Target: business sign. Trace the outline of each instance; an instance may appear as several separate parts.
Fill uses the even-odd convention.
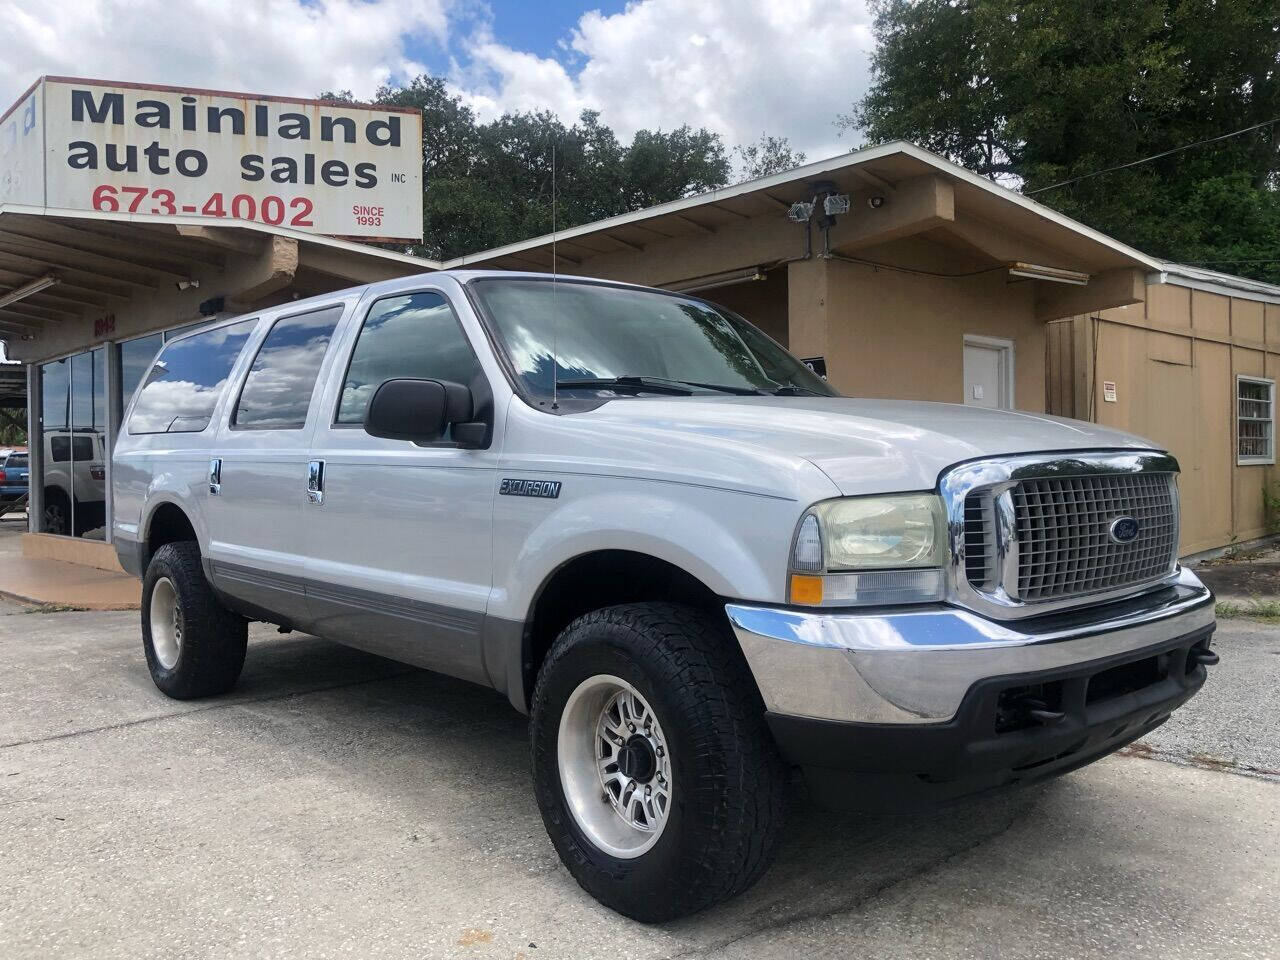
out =
[[[41,79],[0,121],[0,202],[70,210],[94,210],[108,213],[252,220],[326,235],[416,241],[422,238],[422,145],[420,112],[411,108],[370,107],[252,95],[49,77]]]

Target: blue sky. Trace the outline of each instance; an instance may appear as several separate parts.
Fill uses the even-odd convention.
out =
[[[564,0],[546,0],[542,2],[521,2],[517,0],[488,0],[481,3],[460,5],[454,8],[453,29],[486,27],[495,40],[511,48],[558,61],[572,72],[580,58],[566,45],[581,16],[590,11],[598,11],[607,16],[624,11],[626,0],[604,0],[600,2],[577,3]],[[405,38],[407,50],[413,58],[429,67],[433,73],[444,75],[449,72],[451,60],[457,60],[459,51],[449,44],[442,45],[434,39],[410,35]]]
[[[563,0],[548,0],[544,2],[521,2],[517,0],[489,0],[492,28],[496,38],[507,45],[543,56],[554,56],[565,62],[564,51],[559,48],[559,43],[568,37],[582,14],[595,9],[609,16],[625,9],[625,2],[574,3]]]
[[[43,73],[309,97],[323,90],[346,89],[367,100],[383,82],[401,82],[423,72],[442,77],[485,120],[507,111],[550,110],[570,123],[585,109],[594,109],[625,140],[641,128],[670,130],[682,124],[711,129],[731,148],[767,134],[784,137],[815,161],[857,146],[835,123],[867,89],[873,40],[867,0],[603,0],[591,3],[548,0],[69,0],[40,4],[25,0],[0,0],[6,40],[0,47],[0,110]]]

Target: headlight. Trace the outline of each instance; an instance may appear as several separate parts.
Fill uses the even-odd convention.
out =
[[[810,605],[891,604],[942,600],[945,590],[943,571],[947,557],[946,519],[940,499],[932,493],[836,499],[817,504],[805,514],[796,533],[791,558],[790,598],[793,603]]]
[[[940,499],[935,494],[839,499],[818,504],[812,512],[818,518],[823,535],[825,567],[828,571],[873,568],[902,568],[940,566],[944,559],[945,526]]]

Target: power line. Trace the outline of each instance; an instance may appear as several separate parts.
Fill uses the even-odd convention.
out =
[[[1275,124],[1280,122],[1280,117],[1279,117],[1225,134],[1181,146],[1141,159],[1089,173],[1025,192],[1025,195],[1032,195],[1075,183],[1094,177],[1132,167],[1201,146],[1230,138]]]

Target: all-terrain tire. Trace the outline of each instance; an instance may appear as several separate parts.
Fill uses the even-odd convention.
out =
[[[142,628],[144,652],[151,677],[158,688],[170,697],[183,700],[222,694],[233,687],[243,667],[247,645],[247,621],[221,604],[204,575],[198,543],[183,541],[164,545],[151,557],[143,584],[142,607]],[[176,662],[171,646],[163,658],[158,654],[152,625],[153,601],[158,585],[164,590],[164,583],[171,585],[180,615]]]
[[[764,706],[738,645],[725,624],[701,610],[671,603],[638,603],[603,609],[577,618],[558,637],[539,672],[532,704],[531,745],[536,794],[548,834],[565,866],[587,892],[615,911],[642,922],[661,922],[697,912],[746,890],[766,871],[776,851],[784,818],[786,772],[764,720]],[[604,676],[625,680],[653,707],[669,747],[673,790],[667,822],[651,848],[632,858],[620,858],[603,851],[583,829],[567,803],[557,754],[561,717],[573,692],[588,679]]]

